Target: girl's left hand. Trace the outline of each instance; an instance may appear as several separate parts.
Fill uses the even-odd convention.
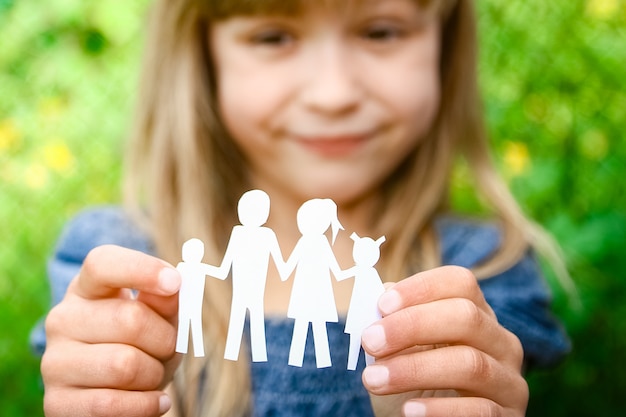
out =
[[[391,408],[397,396],[385,396],[404,393],[402,410],[405,417],[420,416],[436,417],[457,416],[498,416],[517,417],[524,416],[528,400],[528,386],[522,375],[523,350],[518,338],[499,324],[494,313],[485,300],[475,277],[469,270],[459,267],[447,266],[420,273],[394,284],[380,298],[378,306],[384,318],[363,331],[362,341],[364,349],[377,360],[363,371],[363,384],[373,396],[374,411],[382,411],[381,406],[395,416],[399,413]]]

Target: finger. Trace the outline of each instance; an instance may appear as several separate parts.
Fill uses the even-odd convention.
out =
[[[448,298],[466,298],[472,301],[482,309],[493,315],[493,312],[486,302],[475,277],[469,269],[455,266],[445,266],[422,272],[398,282],[380,296],[378,306],[383,316],[393,313],[406,307]]]
[[[158,314],[167,320],[171,324],[177,323],[178,315],[179,297],[178,293],[170,296],[161,296],[152,294],[145,292],[139,292],[136,297],[136,301],[143,303]]]
[[[108,389],[46,389],[44,397],[44,412],[47,417],[75,417],[89,416],[116,417],[122,416],[129,417],[154,417],[162,415],[171,408],[171,401],[167,395],[159,391],[150,391],[146,392],[136,391],[123,391]]]
[[[463,396],[480,397],[489,399],[499,404],[522,404],[527,398],[527,385],[521,374],[510,369],[482,352],[467,346],[451,346],[405,355],[400,355],[381,360],[365,368],[363,375],[363,383],[370,392],[376,395],[383,395],[420,390],[443,390],[452,389],[458,391]]]
[[[460,416],[471,417],[494,416],[503,416],[508,415],[502,407],[496,403],[488,399],[472,397],[447,397],[443,398],[426,398],[407,401],[402,408],[402,413],[404,417],[439,417]],[[516,415],[523,415],[518,409]]]
[[[387,290],[394,286],[397,283],[391,282],[384,282],[383,285],[385,290]]]
[[[116,299],[86,300],[75,297],[51,310],[46,320],[46,332],[50,341],[56,338],[69,339],[91,344],[102,343],[115,343],[131,345],[154,357],[164,361],[173,358],[176,340],[176,328],[169,322],[143,303],[133,300]]]
[[[138,391],[144,391],[155,390],[162,386],[164,374],[164,366],[161,362],[142,351],[132,346],[119,344],[101,344],[89,345],[78,342],[63,343],[63,349],[49,349],[42,358],[42,374],[45,382],[52,381],[56,384],[70,387],[87,388],[107,388]],[[73,369],[69,373],[68,369]]]
[[[470,300],[463,298],[451,298],[438,301],[407,307],[385,317],[363,331],[362,340],[364,349],[371,355],[378,358],[397,353],[418,345],[460,344],[472,346],[500,360],[505,361],[517,369],[521,369],[523,358],[523,350],[518,338],[501,326],[495,318],[478,307]]]
[[[118,296],[120,290],[129,288],[152,294],[164,296],[171,296],[179,290],[181,283],[181,277],[176,269],[159,259],[141,252],[112,245],[105,245],[94,248],[87,256],[77,279],[72,287],[76,294],[84,298],[93,299]]]

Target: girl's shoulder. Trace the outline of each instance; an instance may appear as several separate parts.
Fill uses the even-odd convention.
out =
[[[120,206],[108,205],[87,208],[76,214],[66,225],[58,241],[56,249],[57,254],[62,253],[64,257],[80,261],[84,258],[91,249],[106,244],[112,244],[149,253],[154,253],[152,242],[146,231],[142,230],[129,213]]]
[[[86,209],[75,215],[65,226],[47,263],[47,272],[52,305],[56,305],[64,297],[67,287],[74,276],[78,273],[83,262],[88,253],[95,247],[106,244],[113,244],[149,253],[154,252],[152,243],[147,234],[141,230],[128,213],[119,206],[100,206]],[[42,354],[45,348],[45,332],[42,318],[37,324],[31,333],[31,346],[36,353]]]
[[[435,223],[439,238],[443,263],[457,265],[470,268],[482,262],[494,253],[498,248],[501,242],[502,233],[496,223],[489,221],[465,218],[450,215],[440,217]]]
[[[525,361],[527,365],[547,366],[557,364],[570,349],[570,343],[561,325],[550,312],[551,292],[545,280],[540,266],[533,251],[529,249],[520,260],[508,269],[494,276],[478,281],[485,298],[496,314],[500,323],[518,337],[522,343],[525,353]],[[471,268],[492,255],[498,248],[502,239],[502,232],[495,222],[484,222],[452,217],[442,217],[436,224],[440,239],[443,263]]]

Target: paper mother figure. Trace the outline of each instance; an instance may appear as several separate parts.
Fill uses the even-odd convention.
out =
[[[305,202],[297,211],[297,223],[301,236],[287,261],[287,271],[296,270],[288,310],[288,317],[295,319],[294,328],[289,356],[289,365],[301,367],[303,362],[306,340],[309,326],[311,322],[313,334],[317,368],[332,366],[326,327],[326,322],[337,322],[338,318],[330,275],[331,271],[337,278],[341,271],[325,232],[332,226],[332,240],[333,244],[339,230],[343,229],[337,217],[337,206],[331,199],[313,199]]]

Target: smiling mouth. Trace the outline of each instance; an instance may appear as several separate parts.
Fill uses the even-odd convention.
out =
[[[345,157],[355,152],[359,149],[363,147],[370,137],[370,135],[364,134],[356,135],[322,136],[315,136],[297,137],[297,142],[306,149],[324,157],[333,158]]]

